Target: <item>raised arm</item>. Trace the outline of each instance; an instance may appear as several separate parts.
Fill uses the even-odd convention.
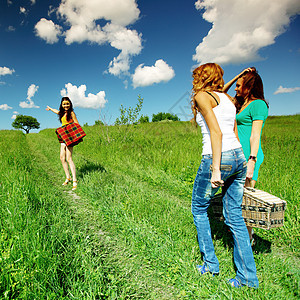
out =
[[[223,90],[224,94],[225,92],[226,94],[231,87],[244,73],[253,71],[253,68],[246,68],[248,69],[244,69],[241,73],[234,77],[234,78],[224,85]]]
[[[51,111],[57,114],[59,114],[59,110],[51,108],[52,107],[47,106],[46,110],[49,111]]]
[[[211,183],[213,188],[223,185],[223,181],[221,179],[220,165],[221,163],[222,141],[222,133],[217,120],[214,113],[212,109],[213,109],[211,98],[208,94],[203,92],[199,92],[195,98],[197,105],[201,113],[205,120],[210,132],[212,152],[212,172]]]

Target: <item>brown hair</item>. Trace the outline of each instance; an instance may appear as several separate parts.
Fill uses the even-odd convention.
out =
[[[195,100],[195,96],[196,96],[198,92],[203,91],[213,92],[214,91],[218,92],[222,92],[224,84],[223,76],[224,72],[222,68],[218,64],[214,63],[206,63],[194,69],[193,74],[193,84],[191,100],[191,105],[194,116],[194,120],[196,119],[196,115],[198,110],[197,108],[197,104]]]
[[[240,109],[242,104],[246,101],[252,98],[253,99],[260,99],[266,102],[267,107],[269,107],[268,102],[265,100],[264,95],[263,83],[261,78],[257,71],[254,67],[250,68],[252,69],[251,71],[247,72],[240,76],[243,80],[242,84],[244,89],[245,87],[248,91],[248,93],[244,99],[238,99],[238,97],[235,97],[237,110],[238,112]]]

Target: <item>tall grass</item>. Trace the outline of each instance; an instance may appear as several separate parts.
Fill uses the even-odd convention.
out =
[[[105,241],[97,240],[98,249],[87,234],[85,228],[86,224],[82,224],[74,220],[61,189],[53,185],[53,179],[48,176],[44,161],[37,161],[40,148],[36,149],[30,148],[25,135],[20,132],[10,131],[1,131],[0,146],[1,163],[0,168],[0,265],[0,291],[1,299],[63,299],[67,298],[84,299],[93,299],[114,294],[117,289],[115,286],[111,287],[109,275],[114,273],[109,260],[104,263],[109,248],[104,247]]]
[[[83,142],[74,148],[74,157],[79,179],[76,195],[69,193],[70,187],[61,188],[64,177],[58,154],[59,147],[53,130],[48,129],[36,134],[25,135],[14,131],[0,132],[1,138],[0,194],[1,222],[1,279],[0,290],[6,298],[35,299],[189,299],[295,299],[299,297],[299,191],[297,187],[299,176],[299,134],[295,129],[299,124],[299,116],[271,118],[267,120],[262,140],[265,157],[260,173],[257,187],[285,199],[288,204],[283,227],[267,231],[260,229],[255,230],[257,243],[254,250],[260,284],[260,288],[256,290],[245,288],[238,290],[233,289],[226,284],[227,278],[233,277],[235,272],[232,260],[232,240],[225,225],[212,219],[212,227],[216,251],[221,267],[220,276],[213,278],[209,276],[200,277],[194,266],[201,261],[190,208],[192,185],[201,157],[201,133],[188,122],[149,123],[136,126],[99,126],[83,127],[87,134]],[[11,134],[15,142],[9,144]]]

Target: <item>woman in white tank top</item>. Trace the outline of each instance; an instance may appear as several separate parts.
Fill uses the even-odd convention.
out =
[[[234,244],[234,260],[237,270],[236,276],[228,281],[234,287],[240,287],[244,285],[257,288],[259,284],[256,274],[256,269],[248,232],[242,216],[241,208],[246,172],[246,160],[237,137],[235,118],[236,110],[230,98],[222,92],[224,83],[223,78],[223,70],[218,64],[210,63],[200,66],[193,71],[193,84],[192,107],[196,123],[201,127],[203,141],[202,160],[194,183],[192,199],[192,213],[197,231],[199,247],[202,254],[204,263],[197,266],[201,275],[208,274],[214,275],[219,274],[219,263],[215,254],[207,211],[212,197],[222,186],[223,210],[225,221],[233,234]]]

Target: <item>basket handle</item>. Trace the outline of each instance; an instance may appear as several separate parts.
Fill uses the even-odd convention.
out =
[[[255,192],[256,191],[255,188],[249,187],[244,187],[244,189],[246,189],[252,192]]]

